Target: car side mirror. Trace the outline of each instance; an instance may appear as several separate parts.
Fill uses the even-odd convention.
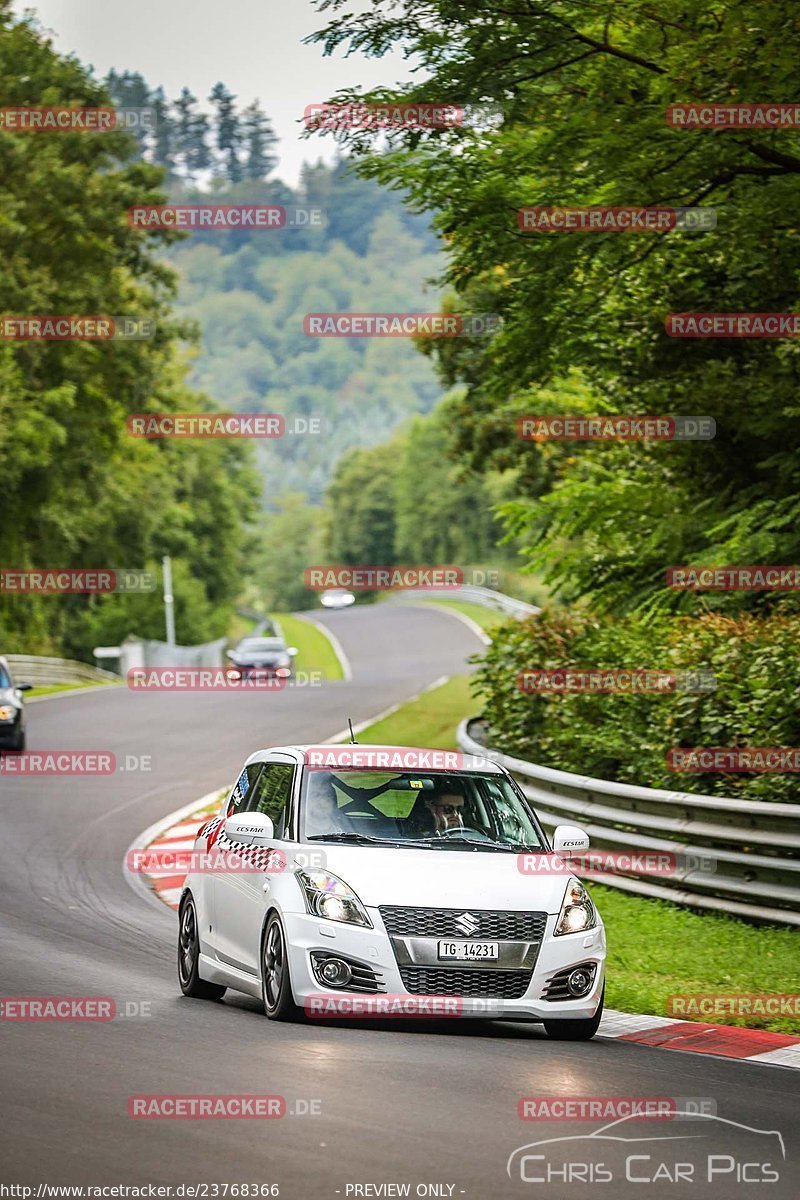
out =
[[[224,826],[224,831],[226,836],[230,841],[249,845],[266,843],[274,838],[274,825],[270,817],[265,814],[245,812],[227,817]]]
[[[16,690],[22,692],[33,690],[34,685],[27,682],[23,682],[15,685]]]
[[[297,655],[299,651],[297,647],[289,646],[291,647],[287,647],[287,654],[293,657]]]
[[[552,839],[554,852],[576,853],[588,850],[590,845],[590,840],[588,835],[582,828],[571,825],[560,825],[555,828]]]

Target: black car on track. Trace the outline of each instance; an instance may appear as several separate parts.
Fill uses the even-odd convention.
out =
[[[23,751],[25,747],[24,703],[22,693],[31,689],[32,685],[28,683],[14,683],[8,661],[0,655],[0,750]]]
[[[293,660],[298,652],[295,647],[288,647],[280,636],[250,636],[241,640],[234,650],[226,653],[231,665],[228,670],[229,675],[235,673],[242,678],[262,676],[290,679],[293,673]]]

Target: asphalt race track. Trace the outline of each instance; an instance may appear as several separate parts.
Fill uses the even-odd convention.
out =
[[[126,756],[152,755],[152,771],[119,771],[109,779],[0,777],[0,991],[6,996],[109,996],[132,1015],[104,1023],[0,1022],[0,1071],[4,1101],[0,1146],[4,1183],[37,1184],[277,1184],[283,1198],[404,1194],[363,1187],[409,1183],[410,1195],[583,1197],[796,1197],[800,1192],[796,1071],[599,1039],[587,1044],[552,1043],[536,1025],[423,1022],[268,1023],[255,1001],[229,993],[221,1004],[187,1000],[178,992],[175,964],[176,917],[133,891],[121,870],[125,850],[142,829],[199,796],[232,780],[246,755],[262,745],[321,740],[413,694],[443,675],[459,671],[481,643],[465,625],[438,611],[385,604],[325,615],[351,662],[353,681],[271,694],[144,693],[93,691],[28,707],[29,749],[110,749],[124,765]],[[520,1096],[565,1094],[710,1098],[720,1117],[759,1130],[780,1130],[787,1142],[780,1183],[738,1183],[734,1178],[691,1184],[524,1183],[506,1173],[508,1155],[527,1142],[591,1131],[597,1125],[537,1125],[516,1115]],[[134,1120],[126,1112],[130,1094],[279,1094],[296,1113],[277,1120]],[[304,1101],[314,1102],[321,1115],[303,1115]],[[638,1124],[636,1138],[653,1132]]]

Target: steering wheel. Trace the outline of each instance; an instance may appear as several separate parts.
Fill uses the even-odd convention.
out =
[[[438,831],[436,837],[446,838],[452,835],[456,835],[463,836],[471,834],[477,839],[492,840],[490,836],[481,830],[470,827],[455,827],[446,830]]]

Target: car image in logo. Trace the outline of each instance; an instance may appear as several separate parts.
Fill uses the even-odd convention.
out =
[[[508,1177],[527,1184],[569,1183],[610,1184],[721,1184],[730,1197],[741,1194],[739,1189],[754,1184],[779,1182],[785,1155],[784,1141],[780,1131],[756,1129],[708,1113],[676,1111],[663,1124],[664,1133],[643,1133],[636,1114],[626,1115],[588,1134],[545,1139],[519,1147],[511,1153],[507,1162]],[[630,1189],[612,1188],[613,1197],[639,1194]]]

